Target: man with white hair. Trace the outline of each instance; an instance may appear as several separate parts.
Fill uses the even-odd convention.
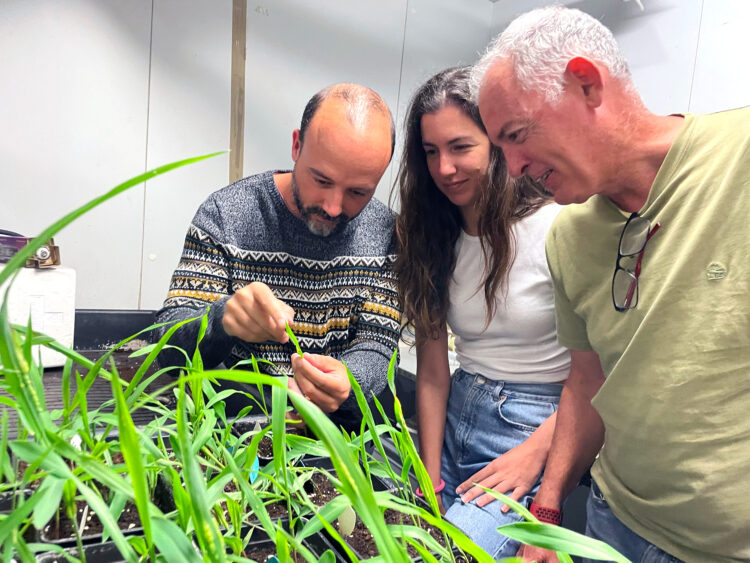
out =
[[[517,18],[492,44],[473,72],[480,112],[491,141],[503,149],[512,176],[526,175],[542,182],[560,204],[579,203],[561,211],[547,238],[547,257],[555,286],[558,340],[571,350],[571,372],[562,394],[553,444],[541,486],[530,509],[542,521],[560,523],[563,500],[593,461],[593,481],[587,508],[587,534],[609,543],[634,562],[750,561],[750,417],[746,411],[750,394],[750,220],[750,108],[709,115],[656,115],[647,110],[635,89],[625,61],[610,31],[595,19],[577,10],[554,7],[532,11]],[[554,553],[526,546],[520,551],[526,561],[555,561]]]
[[[158,321],[179,321],[196,317],[208,310],[208,325],[200,346],[204,366],[211,368],[223,362],[228,367],[252,357],[260,360],[259,369],[270,374],[295,376],[289,382],[340,424],[355,429],[361,417],[346,371],[347,366],[369,399],[385,388],[388,363],[398,344],[400,308],[391,267],[395,256],[394,213],[372,197],[390,160],[395,140],[391,113],[379,94],[358,84],[337,84],[314,94],[305,107],[299,129],[293,131],[291,152],[294,170],[269,171],[244,178],[212,194],[200,207],[188,230],[181,260],[173,276],[167,299],[157,315]],[[186,323],[169,342],[192,354],[197,342],[200,323]],[[244,392],[225,398],[228,412],[235,414],[253,402]],[[185,365],[181,351],[166,348],[159,361],[171,365]],[[305,356],[298,356],[286,332],[287,322],[294,328]]]

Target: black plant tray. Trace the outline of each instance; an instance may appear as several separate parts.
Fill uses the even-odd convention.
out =
[[[299,464],[305,467],[317,468],[326,470],[334,475],[336,474],[332,460],[328,457],[304,457]],[[374,491],[394,491],[396,488],[391,480],[382,478],[371,474],[371,481]]]
[[[83,547],[85,559],[88,563],[123,563],[126,561],[119,551],[114,542],[106,542],[97,544],[87,545]],[[67,563],[68,559],[64,555],[54,552],[48,552],[37,556],[36,560],[40,563]],[[64,551],[77,559],[79,551],[75,548],[69,548]]]
[[[0,515],[7,515],[11,513],[14,508],[14,499],[21,499],[26,500],[34,491],[33,487],[28,489],[22,489],[10,490],[0,493]],[[31,543],[39,541],[39,535],[36,529],[31,526],[29,526],[24,534],[24,538],[27,543]]]
[[[172,491],[164,478],[160,474],[157,480],[156,486],[153,492],[153,497],[152,501],[164,512],[170,512],[176,508]],[[73,547],[77,544],[74,536],[56,539],[49,538],[46,530],[49,524],[43,529],[38,531],[39,541],[48,544],[57,545],[64,548]],[[102,542],[103,533],[95,533],[81,536],[81,541],[83,545],[103,545],[110,542]],[[128,529],[120,529],[124,536],[143,535],[143,526],[135,526]]]
[[[398,489],[390,479],[383,479],[375,475],[371,475],[371,480],[374,491],[387,491],[393,493],[397,493]],[[303,466],[325,469],[335,475],[335,470],[332,462],[330,458],[325,458],[320,460],[304,460],[302,463]],[[346,562],[350,560],[348,556],[339,543],[324,530],[317,533],[324,535],[328,542],[335,547],[341,560]],[[359,553],[347,542],[349,546],[359,561],[368,558]],[[429,510],[428,505],[419,499],[416,500],[424,508]],[[421,557],[417,557],[413,561],[422,561]],[[310,516],[303,518],[306,519],[310,518]],[[342,537],[345,542],[346,537]],[[460,552],[456,551],[457,556]]]
[[[26,500],[34,492],[33,489],[18,489],[16,490],[10,490],[0,493],[0,514],[6,514],[11,512],[14,507],[13,497]]]
[[[318,532],[325,535],[330,544],[335,546],[339,553],[340,558],[345,562],[352,562],[352,561],[339,543],[324,530]],[[464,554],[459,548],[454,546],[453,551],[454,556],[457,563],[468,563],[476,561],[471,557]],[[352,551],[357,560],[366,560],[369,556],[359,553],[347,540],[347,536],[341,537]],[[417,505],[428,511],[430,510],[426,502],[420,499],[416,499]],[[422,557],[416,556],[410,560],[420,563],[423,561]],[[380,489],[374,487],[375,490],[387,490],[391,492],[397,492],[393,489]]]
[[[56,545],[65,548],[73,548],[76,544],[76,540],[73,536],[56,539],[51,539],[46,531],[49,524],[43,529],[38,531],[39,541],[46,544]],[[110,542],[102,542],[103,534],[100,533],[81,535],[81,541],[84,546],[91,545],[104,545]],[[143,529],[140,525],[129,529],[120,529],[124,536],[143,535]]]
[[[234,435],[239,437],[246,433],[252,431],[257,424],[262,429],[270,424],[269,418],[264,415],[251,415],[232,421],[231,431]],[[317,455],[305,454],[297,458],[303,462],[311,460],[323,460],[330,458],[326,455]],[[264,456],[259,453],[258,457],[259,464],[262,468],[272,461],[274,457]]]
[[[84,555],[88,563],[119,563],[125,561],[114,542],[109,541],[104,543],[84,545]],[[342,563],[346,561],[340,557],[334,546],[331,545],[322,533],[317,533],[303,540],[302,544],[308,549],[319,559],[325,551],[331,550],[335,557],[335,563]],[[255,549],[267,548],[275,545],[274,540],[270,539],[263,528],[253,528],[253,537],[244,550],[246,554]],[[54,552],[48,552],[37,555],[37,563],[67,563],[67,559],[61,554]],[[78,549],[72,546],[64,551],[74,557],[78,557]],[[243,536],[250,532],[250,527],[242,531]],[[283,519],[284,526],[288,527],[287,521]],[[170,554],[164,554],[168,560]],[[300,556],[299,561],[304,560]]]
[[[328,539],[327,535],[323,532],[318,532],[302,540],[302,544],[320,559],[325,551],[330,550],[334,555],[336,563],[345,563],[347,560],[341,557],[337,549]],[[257,528],[253,533],[253,537],[245,549],[245,553],[249,554],[254,549],[266,549],[271,547],[275,547],[275,541],[268,537],[267,533],[261,528]],[[299,556],[298,561],[304,561],[304,557]],[[284,519],[281,521],[288,525],[288,521]],[[257,560],[262,562],[264,560]]]

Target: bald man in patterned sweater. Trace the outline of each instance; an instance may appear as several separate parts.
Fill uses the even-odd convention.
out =
[[[268,171],[240,180],[212,194],[200,207],[188,230],[181,260],[173,276],[167,299],[157,315],[158,321],[177,321],[196,317],[208,310],[208,327],[200,348],[205,367],[229,366],[253,356],[274,363],[274,367],[262,361],[260,369],[274,375],[294,376],[288,385],[304,394],[338,423],[351,428],[359,422],[359,412],[346,371],[347,366],[369,399],[385,388],[388,364],[399,342],[400,308],[391,266],[395,255],[394,216],[391,210],[372,197],[393,153],[394,126],[387,105],[374,91],[359,85],[338,84],[318,92],[306,105],[300,129],[293,131],[293,171]],[[200,325],[194,321],[181,327],[169,342],[192,354]],[[166,349],[159,358],[162,364],[178,365],[185,357],[177,350]],[[297,356],[285,330],[286,321],[293,327],[305,356]],[[234,410],[251,399],[240,393],[228,398],[228,410]]]

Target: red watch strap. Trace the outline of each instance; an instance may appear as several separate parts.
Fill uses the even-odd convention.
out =
[[[528,510],[541,522],[557,525],[562,524],[562,512],[556,509],[540,506],[532,502]]]

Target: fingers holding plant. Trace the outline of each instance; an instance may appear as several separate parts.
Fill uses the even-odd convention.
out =
[[[292,368],[296,385],[300,392],[324,411],[328,413],[336,411],[349,396],[351,391],[351,387],[345,365],[341,362],[328,356],[307,353],[302,357],[297,354],[292,354]]]
[[[285,343],[290,339],[286,331],[286,323],[292,323],[294,318],[294,309],[276,297],[268,286],[259,282],[253,282],[238,290],[226,303],[222,324],[226,333],[248,342],[261,342],[270,340]]]

